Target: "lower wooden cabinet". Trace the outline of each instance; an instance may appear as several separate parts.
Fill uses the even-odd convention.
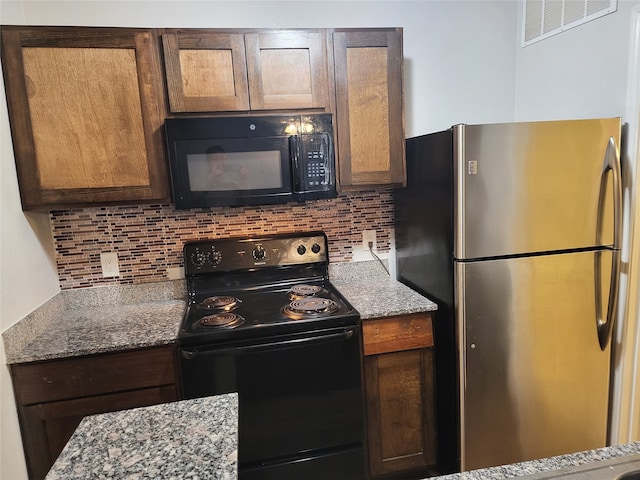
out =
[[[28,471],[31,480],[44,478],[82,419],[89,415],[139,407],[178,400],[174,346],[164,346],[131,351],[71,358],[25,364],[11,365],[11,371]]]
[[[364,368],[368,429],[369,464],[371,477],[390,477],[424,473],[435,466],[437,453],[434,378],[434,362],[432,320],[430,314],[415,314],[363,321],[364,345]]]

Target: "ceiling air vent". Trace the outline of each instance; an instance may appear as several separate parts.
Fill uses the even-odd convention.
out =
[[[523,27],[523,47],[544,39],[561,32],[616,11],[617,7],[617,0],[523,0],[524,4]]]

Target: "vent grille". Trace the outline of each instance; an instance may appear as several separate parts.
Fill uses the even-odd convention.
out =
[[[526,46],[587,22],[617,11],[617,0],[524,0],[523,33],[522,47]]]

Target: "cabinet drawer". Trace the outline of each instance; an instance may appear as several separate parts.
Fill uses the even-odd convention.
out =
[[[432,326],[432,319],[430,314],[413,314],[363,321],[364,355],[371,355],[421,348],[434,346]]]
[[[97,395],[148,387],[175,384],[176,379],[173,350],[172,346],[149,349],[88,356],[12,366],[13,382],[19,404],[24,405]]]

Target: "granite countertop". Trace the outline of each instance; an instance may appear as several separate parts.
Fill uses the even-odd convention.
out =
[[[185,311],[184,281],[170,281],[150,284],[97,287],[63,291],[2,334],[5,347],[6,363],[12,364],[126,350],[130,349],[171,344],[176,342],[179,326]]]
[[[228,394],[151,406],[85,417],[46,476],[46,480],[101,479],[125,479],[133,480],[143,478],[166,479],[178,479],[182,478],[237,479],[237,461],[238,397],[236,393]]]
[[[561,478],[566,476],[570,473],[576,473],[587,468],[603,468],[604,472],[587,478],[605,480],[611,477],[604,473],[617,463],[616,458],[620,461],[626,460],[631,456],[640,454],[640,441],[616,446],[606,447],[587,451],[535,460],[513,464],[470,471],[466,472],[433,477],[429,480],[498,480],[516,478],[527,478],[539,480],[547,478]]]
[[[186,305],[184,279],[138,285],[105,286],[63,291],[32,313],[3,333],[7,365],[93,354],[113,352],[175,343]],[[360,313],[363,319],[373,318],[436,310],[436,305],[391,277],[377,261],[365,261],[330,265],[329,269],[331,281]]]
[[[330,269],[330,281],[359,312],[363,320],[391,316],[437,310],[437,305],[408,287],[391,277],[382,265],[375,261],[366,261],[344,264],[331,264]]]
[[[228,479],[236,478],[237,464],[237,442],[238,400],[235,393],[90,416],[83,420],[48,474],[46,480],[98,478],[126,478],[130,479],[149,478],[195,478]],[[581,480],[580,472],[586,471],[587,478],[612,479],[618,475],[608,475],[617,466],[625,463],[635,469],[640,461],[640,442],[627,444],[537,460],[435,477],[429,480],[495,480],[517,478],[535,480],[563,478],[570,474],[577,480]]]

